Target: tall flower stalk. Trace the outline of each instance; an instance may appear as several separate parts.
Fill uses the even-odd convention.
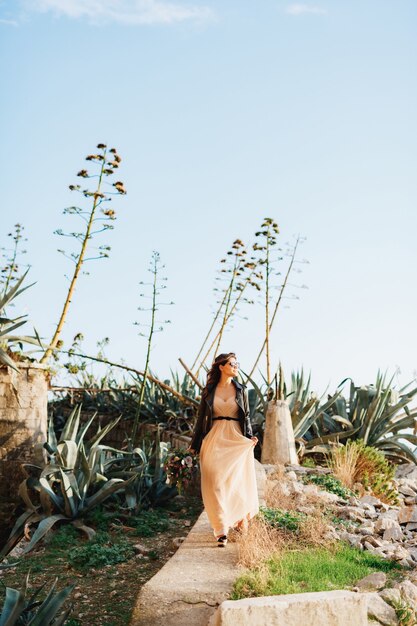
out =
[[[245,302],[249,304],[253,304],[253,300],[248,299],[245,295],[247,288],[251,286],[260,289],[256,279],[262,276],[256,271],[257,266],[253,256],[249,262],[246,257],[247,253],[246,248],[241,240],[237,239],[233,243],[231,248],[226,255],[233,257],[229,267],[225,267],[220,270],[221,273],[229,274],[229,278],[223,290],[223,295],[209,330],[191,369],[195,369],[194,368],[200,359],[200,364],[195,373],[196,376],[214,348],[214,354],[218,353],[224,332],[228,324],[237,312],[239,303]],[[220,325],[203,357],[200,357],[211,336],[216,324],[220,319]],[[223,258],[220,263],[227,264],[227,258]],[[220,280],[219,276],[216,280]]]
[[[1,291],[4,295],[12,285],[14,283],[18,281],[19,268],[18,259],[19,255],[26,254],[26,250],[20,250],[21,244],[27,241],[23,234],[24,226],[17,222],[14,226],[14,231],[7,234],[12,239],[13,243],[11,248],[4,247],[1,249],[3,253],[4,263],[0,271],[0,279]]]
[[[163,326],[156,326],[161,323],[156,319],[156,313],[160,305],[170,305],[174,304],[173,302],[165,303],[157,301],[162,290],[166,288],[166,286],[157,281],[167,281],[165,277],[159,278],[158,275],[161,269],[165,267],[160,265],[160,256],[158,252],[154,250],[151,260],[151,266],[149,270],[153,277],[152,281],[148,283],[141,281],[140,284],[151,287],[151,295],[149,296],[143,293],[139,295],[144,298],[148,297],[151,298],[151,307],[137,307],[141,311],[150,311],[151,315],[150,324],[144,324],[135,322],[135,325],[144,326],[148,326],[149,330],[147,334],[140,332],[139,335],[147,338],[147,348],[143,373],[141,383],[137,408],[132,431],[132,441],[135,442],[143,403],[146,386],[146,382],[149,374],[150,358],[154,334],[163,330]],[[170,320],[165,320],[164,323],[170,323]]]
[[[284,297],[284,293],[287,287],[290,286],[289,279],[291,274],[294,270],[294,264],[297,263],[296,255],[299,245],[305,240],[299,235],[298,235],[292,249],[289,250],[288,255],[291,258],[283,281],[279,289],[279,293],[274,306],[272,314],[269,318],[269,309],[266,313],[266,318],[268,321],[268,331],[265,335],[261,348],[249,374],[251,378],[267,345],[269,348],[269,339],[276,316]],[[307,285],[303,285],[299,288],[307,288]],[[268,375],[268,385],[271,381]],[[308,261],[304,260],[299,262],[305,263]],[[270,291],[270,284],[268,284],[268,291]],[[300,287],[297,285],[292,285],[292,287]],[[267,358],[267,362],[269,362],[269,355]]]
[[[119,181],[112,184],[113,191],[104,189],[105,178],[113,175],[121,160],[115,148],[108,150],[106,144],[100,143],[97,145],[98,153],[86,156],[86,160],[93,162],[99,166],[98,174],[89,174],[87,170],[83,169],[78,172],[77,176],[86,179],[97,179],[95,190],[81,189],[81,185],[69,185],[70,190],[80,193],[85,197],[92,200],[92,205],[90,209],[84,209],[74,206],[64,209],[64,214],[77,215],[84,223],[86,228],[81,232],[63,232],[61,228],[54,232],[58,235],[74,239],[80,247],[78,251],[69,253],[64,250],[59,250],[63,255],[74,263],[74,270],[64,304],[53,336],[40,361],[42,363],[46,363],[57,346],[74,293],[75,287],[84,265],[87,261],[109,257],[110,246],[102,245],[97,248],[91,248],[91,240],[95,235],[113,228],[112,221],[116,219],[114,209],[104,208],[104,203],[112,201],[112,195],[120,195],[126,193],[123,182]],[[86,256],[90,249],[95,250],[90,257]]]

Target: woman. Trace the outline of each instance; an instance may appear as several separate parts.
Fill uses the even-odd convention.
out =
[[[224,547],[227,542],[227,534],[230,526],[240,531],[246,528],[248,520],[258,513],[259,509],[253,451],[258,440],[253,435],[249,417],[249,406],[246,386],[233,379],[238,373],[239,364],[234,353],[217,355],[208,374],[206,386],[203,390],[197,420],[189,451],[200,453],[201,489],[204,506],[219,547]]]

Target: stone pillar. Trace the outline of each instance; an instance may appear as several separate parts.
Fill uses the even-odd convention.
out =
[[[272,400],[268,404],[265,420],[265,425],[262,449],[261,462],[265,464],[297,464],[298,460],[295,448],[295,441],[290,411],[287,402],[283,400]]]
[[[42,465],[43,457],[42,445],[47,439],[47,395],[49,383],[49,374],[44,366],[36,363],[17,362],[19,373],[6,366],[0,366],[0,536],[4,536],[5,529],[10,526],[10,518],[16,505],[20,501],[17,491],[18,486],[25,476],[20,463],[29,462]]]

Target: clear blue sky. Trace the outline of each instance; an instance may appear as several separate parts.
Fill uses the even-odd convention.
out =
[[[273,363],[281,359],[287,373],[300,366],[312,371],[313,385],[320,392],[349,375],[359,384],[373,382],[378,368],[402,371],[397,380],[405,384],[415,376],[417,347],[416,331],[417,61],[417,5],[415,0],[347,0],[294,3],[276,0],[250,1],[56,0],[0,1],[1,140],[1,246],[16,220],[25,224],[31,279],[38,283],[22,296],[20,306],[45,339],[52,334],[65,293],[69,263],[55,251],[64,242],[52,234],[55,228],[76,227],[61,211],[75,200],[67,188],[98,141],[116,146],[123,160],[119,171],[129,193],[117,202],[118,216],[114,230],[99,242],[112,245],[110,259],[93,263],[77,289],[63,337],[67,344],[75,333],[82,330],[91,353],[100,337],[110,336],[109,357],[141,368],[146,346],[132,322],[142,320],[139,281],[148,279],[147,267],[153,250],[159,250],[168,277],[166,298],[176,303],[160,313],[173,321],[157,338],[151,365],[161,378],[169,375],[169,367],[179,370],[178,356],[191,362],[211,319],[214,280],[220,259],[237,236],[249,244],[264,215],[278,220],[282,245],[298,232],[307,238],[300,255],[310,261],[293,281],[309,285],[289,307],[282,310],[273,333]],[[244,369],[249,369],[262,339],[262,309],[248,309],[249,320],[237,320],[223,342],[223,349],[236,351]]]

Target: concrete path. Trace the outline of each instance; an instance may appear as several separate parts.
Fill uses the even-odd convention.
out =
[[[237,565],[237,545],[229,542],[225,548],[218,548],[216,543],[205,512],[203,512],[177,551],[158,573],[143,586],[138,596],[129,626],[205,626],[219,604],[226,600],[239,573]],[[263,505],[263,492],[265,481],[265,470],[259,462],[255,460],[259,500]]]

